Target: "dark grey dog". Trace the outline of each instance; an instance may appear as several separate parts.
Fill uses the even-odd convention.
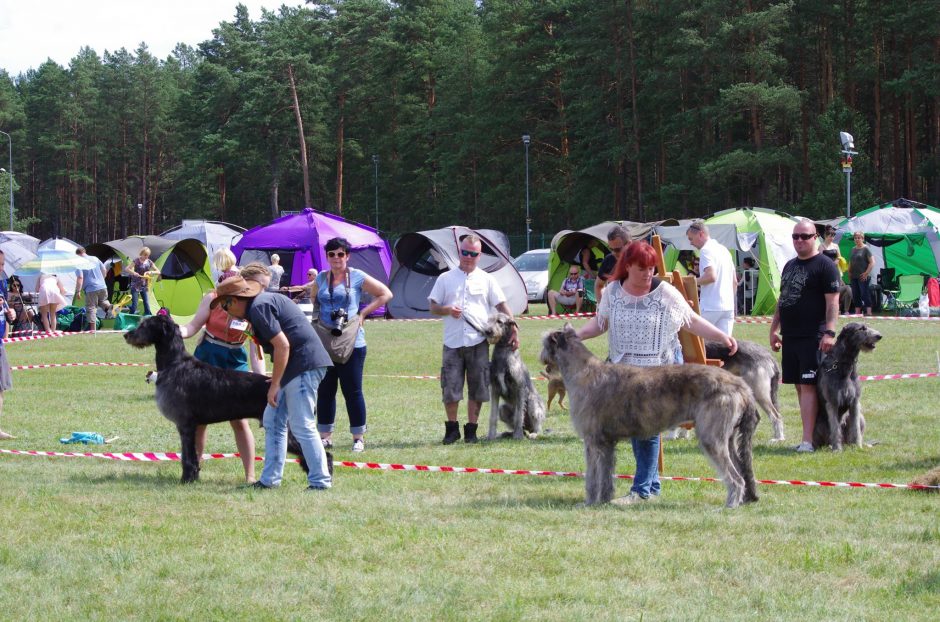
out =
[[[512,438],[520,439],[527,435],[532,439],[541,433],[545,415],[545,406],[532,381],[529,371],[518,352],[511,347],[512,328],[517,326],[516,322],[506,314],[496,313],[490,319],[486,326],[480,327],[474,326],[487,340],[493,347],[490,364],[490,412],[488,440],[496,439],[498,421],[501,420],[512,429]],[[501,399],[506,402],[500,406]]]
[[[781,372],[779,364],[769,349],[751,341],[737,340],[738,348],[734,356],[730,356],[728,347],[718,342],[705,342],[706,358],[722,360],[723,369],[743,379],[751,389],[758,404],[771,421],[773,429],[772,443],[785,440],[783,419],[779,409],[778,394]]]
[[[267,394],[270,382],[267,376],[215,367],[194,358],[186,352],[178,326],[169,315],[156,315],[144,319],[137,328],[123,335],[129,345],[139,348],[154,346],[156,351],[156,402],[161,414],[177,426],[182,448],[182,483],[198,481],[200,467],[195,445],[195,432],[198,425],[242,419],[261,419],[267,404]],[[307,469],[299,444],[290,432],[288,438],[288,451],[301,456],[301,466],[306,473]],[[332,474],[332,455],[327,452],[328,466]]]
[[[584,441],[586,462],[585,484],[587,505],[610,502],[614,491],[613,479],[617,442],[622,439],[647,437],[689,421],[694,422],[700,447],[712,463],[727,488],[726,508],[758,500],[752,465],[752,438],[760,417],[751,390],[741,379],[716,367],[700,365],[672,365],[648,368],[603,362],[591,353],[577,336],[569,323],[564,328],[544,335],[541,357],[542,363],[558,365],[568,391],[570,413],[573,425]]]
[[[819,408],[813,432],[813,447],[817,448],[829,444],[833,450],[841,450],[844,442],[862,447],[865,427],[865,419],[861,412],[860,401],[862,391],[857,372],[857,360],[860,352],[872,352],[882,337],[880,333],[864,324],[853,322],[843,327],[834,346],[823,358],[817,370],[816,385]]]

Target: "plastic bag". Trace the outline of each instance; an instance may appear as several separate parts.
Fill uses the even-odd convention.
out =
[[[925,293],[920,296],[918,304],[918,309],[920,317],[929,317],[930,313],[929,302],[929,296]]]

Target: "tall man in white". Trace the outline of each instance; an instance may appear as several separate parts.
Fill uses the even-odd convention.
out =
[[[433,315],[444,316],[443,361],[441,382],[446,415],[444,445],[452,444],[461,438],[457,414],[459,402],[463,396],[464,378],[468,385],[467,402],[468,422],[464,427],[464,441],[475,444],[479,415],[482,403],[489,400],[488,370],[489,366],[489,349],[487,340],[463,318],[470,318],[477,325],[485,325],[494,309],[513,317],[504,294],[495,279],[488,273],[478,268],[482,246],[481,240],[471,233],[460,241],[459,269],[448,271],[439,276],[429,296],[430,310]],[[518,337],[514,334],[514,347],[518,347]]]
[[[707,224],[697,219],[688,227],[687,236],[690,243],[700,251],[700,275],[698,282],[700,289],[700,309],[702,317],[730,337],[733,328],[737,285],[735,268],[729,251],[715,240],[710,238]]]

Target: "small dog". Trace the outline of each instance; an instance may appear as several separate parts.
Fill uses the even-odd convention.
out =
[[[530,438],[535,438],[541,431],[545,416],[545,407],[540,396],[533,385],[529,371],[518,352],[511,347],[512,328],[517,326],[515,321],[503,313],[497,313],[492,316],[485,327],[475,327],[493,346],[490,365],[490,413],[488,439],[493,440],[497,435],[497,423],[499,419],[512,428],[512,438],[521,439],[526,435]],[[501,406],[501,398],[507,402]]]
[[[785,440],[783,419],[779,409],[778,394],[781,372],[779,364],[769,349],[751,341],[737,340],[738,349],[734,356],[730,356],[727,346],[717,342],[705,341],[706,358],[722,360],[723,369],[743,379],[751,389],[757,403],[770,419],[773,427],[773,435],[769,442],[774,443]]]
[[[566,390],[563,379],[557,369],[552,365],[546,365],[542,372],[542,376],[548,380],[548,402],[546,408],[546,412],[550,410],[553,399],[558,396],[558,406],[565,410],[568,408],[563,404],[566,394]]]
[[[198,425],[250,418],[261,420],[267,403],[267,394],[270,382],[267,376],[215,367],[196,359],[186,352],[179,329],[169,315],[155,315],[146,318],[134,329],[124,334],[125,341],[133,347],[142,348],[152,345],[156,348],[156,402],[161,414],[175,424],[179,432],[182,449],[182,483],[197,482],[200,470],[199,459],[195,447],[195,432]],[[300,456],[302,469],[307,472],[308,468],[297,440],[289,433],[287,450]],[[332,472],[332,456],[327,452],[328,464]]]
[[[741,379],[716,367],[700,365],[671,365],[649,368],[603,362],[591,353],[578,337],[569,323],[564,328],[544,335],[541,359],[543,363],[557,365],[568,389],[571,420],[585,444],[586,468],[585,479],[586,505],[610,502],[614,491],[614,472],[617,441],[630,438],[645,438],[690,420],[695,423],[700,446],[727,487],[726,507],[733,508],[741,504],[757,501],[756,481],[752,469],[752,441],[759,415],[751,390]]]
[[[862,447],[865,428],[865,419],[861,412],[860,401],[862,389],[857,375],[857,363],[860,352],[872,352],[882,337],[880,333],[864,324],[853,322],[843,327],[833,347],[822,359],[816,373],[816,390],[819,407],[813,433],[813,447],[817,448],[829,444],[834,451],[841,450],[844,442]]]

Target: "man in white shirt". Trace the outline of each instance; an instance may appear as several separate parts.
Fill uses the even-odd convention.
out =
[[[483,402],[489,400],[488,370],[489,366],[489,350],[487,340],[464,319],[468,318],[480,326],[487,324],[494,309],[513,317],[504,294],[493,277],[477,267],[482,249],[481,239],[471,233],[460,241],[459,269],[448,271],[439,276],[429,296],[430,310],[433,315],[444,316],[444,333],[442,375],[442,389],[446,415],[444,445],[452,444],[461,438],[457,417],[458,405],[463,396],[464,378],[468,385],[467,404],[468,422],[464,427],[464,441],[475,444],[480,410]]]
[[[700,251],[700,275],[697,281],[700,288],[700,311],[702,316],[724,333],[730,336],[733,330],[737,284],[735,268],[729,250],[710,237],[707,224],[697,219],[688,227],[687,236],[690,243]]]

